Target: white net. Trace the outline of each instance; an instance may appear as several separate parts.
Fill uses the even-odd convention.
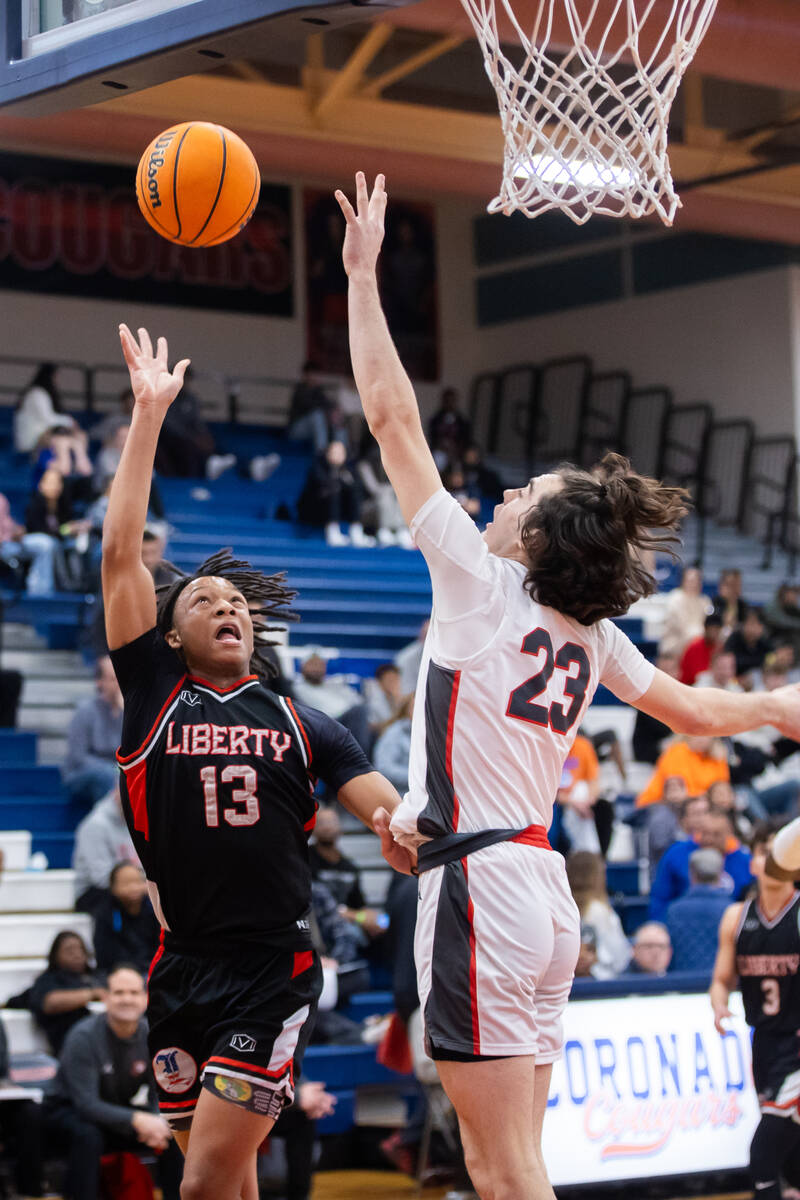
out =
[[[461,0],[479,38],[487,71],[497,95],[505,139],[503,183],[500,193],[488,206],[490,212],[519,210],[532,218],[552,209],[562,209],[580,225],[594,213],[635,218],[654,212],[670,225],[680,201],[673,186],[668,155],[668,119],[678,86],[714,14],[717,0],[533,0],[535,23],[530,31],[523,30],[509,0]],[[504,35],[518,38],[519,46],[501,45],[499,25]]]

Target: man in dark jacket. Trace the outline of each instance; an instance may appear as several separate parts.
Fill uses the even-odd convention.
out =
[[[100,1193],[100,1161],[103,1154],[124,1151],[158,1155],[157,1175],[165,1200],[178,1200],[183,1161],[166,1122],[159,1114],[147,1043],[147,1028],[144,1016],[147,1000],[142,977],[136,968],[120,965],[109,973],[105,1012],[87,1017],[70,1031],[63,1046],[59,1070],[45,1099],[45,1130],[68,1153],[70,1194],[76,1200],[97,1200]]]

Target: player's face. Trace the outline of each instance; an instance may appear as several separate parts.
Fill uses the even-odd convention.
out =
[[[563,479],[558,474],[545,474],[532,479],[522,488],[505,490],[503,503],[495,507],[492,520],[486,527],[483,536],[490,551],[498,556],[516,556],[522,552],[520,537],[520,526],[528,512],[546,496],[560,490],[563,486]]]
[[[172,629],[167,636],[168,644],[182,653],[187,664],[193,672],[210,676],[216,675],[227,679],[232,674],[243,676],[248,673],[254,642],[252,621],[247,602],[239,590],[225,578],[209,576],[192,581],[181,593],[175,605]]]

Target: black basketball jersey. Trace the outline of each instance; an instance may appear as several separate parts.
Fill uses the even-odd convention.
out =
[[[303,947],[309,945],[310,872],[307,841],[315,820],[314,786],[318,776],[334,791],[372,768],[350,733],[324,714],[271,692],[252,674],[223,690],[189,674],[178,656],[153,629],[110,654],[124,698],[122,743],[119,754],[124,815],[165,925],[175,938],[207,945],[219,940]]]
[[[756,1035],[787,1035],[794,1037],[800,1027],[800,894],[795,893],[785,908],[768,922],[754,899],[746,903],[738,927],[736,942],[736,964],[747,1022],[754,1030]]]

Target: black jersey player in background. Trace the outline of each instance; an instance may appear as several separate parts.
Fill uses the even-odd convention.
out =
[[[757,1200],[781,1200],[780,1175],[794,1187],[800,1186],[800,956],[800,896],[791,880],[774,878],[765,870],[774,839],[775,827],[766,822],[756,827],[752,844],[751,870],[757,881],[757,897],[731,906],[724,912],[719,933],[719,946],[710,992],[716,1029],[724,1034],[724,1020],[732,1015],[728,1008],[729,995],[738,982],[742,995],[746,1019],[753,1031],[752,1051],[753,1075],[762,1116],[750,1147],[750,1171]]]
[[[162,1107],[186,1156],[182,1200],[258,1200],[254,1156],[284,1104],[292,1101],[295,1076],[314,1014],[322,974],[309,934],[310,882],[307,840],[315,818],[314,779],[321,776],[346,807],[371,827],[379,826],[391,864],[408,872],[409,853],[392,849],[387,816],[400,801],[391,784],[373,770],[350,735],[333,720],[272,693],[258,677],[253,637],[273,618],[287,617],[291,595],[280,576],[267,577],[223,552],[156,595],[152,577],[140,560],[152,466],[162,421],[182,382],[187,359],[169,371],[166,340],[159,339],[155,355],[147,332],[140,329],[138,342],[124,324],[119,330],[135,400],[131,429],[112,488],[103,533],[103,586],[108,644],[125,701],[120,761],[124,810],[165,933],[150,974],[150,1048]]]

